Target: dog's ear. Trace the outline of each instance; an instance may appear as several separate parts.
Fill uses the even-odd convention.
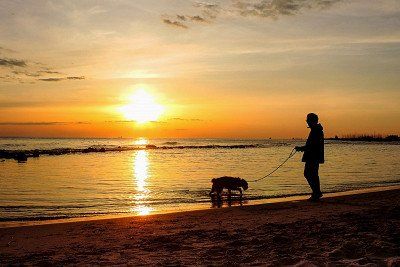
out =
[[[242,186],[244,190],[247,190],[248,188],[248,184],[246,180],[245,179],[241,179],[242,181]]]

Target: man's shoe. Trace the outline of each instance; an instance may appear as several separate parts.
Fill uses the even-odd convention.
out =
[[[320,191],[318,194],[317,193],[315,197],[319,199],[322,198],[323,195]]]
[[[314,195],[313,193],[309,199],[309,201],[316,202],[318,202],[323,195],[322,193],[318,193],[320,194],[316,194]]]

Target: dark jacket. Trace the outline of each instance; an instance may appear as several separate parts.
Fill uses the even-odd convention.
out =
[[[302,159],[302,162],[308,162],[312,161],[322,163],[324,163],[324,137],[323,128],[320,123],[315,126],[316,127],[311,128],[306,144],[303,148],[304,152]]]

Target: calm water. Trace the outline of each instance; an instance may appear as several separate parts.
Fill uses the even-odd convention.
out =
[[[37,158],[31,158],[25,163],[18,163],[13,160],[0,161],[0,221],[36,220],[119,214],[140,214],[205,207],[212,207],[208,196],[211,178],[227,175],[240,177],[251,180],[261,177],[279,165],[288,155],[294,146],[304,144],[303,140],[272,140],[168,139],[149,140],[115,139],[12,139],[0,139],[0,149],[18,150],[33,149],[104,147],[141,147],[147,144],[172,147],[185,146],[259,144],[257,148],[180,148],[80,154],[70,154],[58,156],[41,156]],[[331,192],[385,185],[400,184],[399,143],[353,143],[326,141],[326,162],[321,168],[321,184],[324,192]],[[245,193],[245,204],[251,204],[254,200],[309,193],[309,188],[303,176],[303,166],[299,152],[271,177],[256,183],[250,183],[249,188]]]

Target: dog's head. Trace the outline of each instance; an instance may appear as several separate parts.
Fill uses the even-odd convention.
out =
[[[241,180],[241,187],[245,190],[249,189],[248,188],[248,184],[246,180],[242,179]]]

